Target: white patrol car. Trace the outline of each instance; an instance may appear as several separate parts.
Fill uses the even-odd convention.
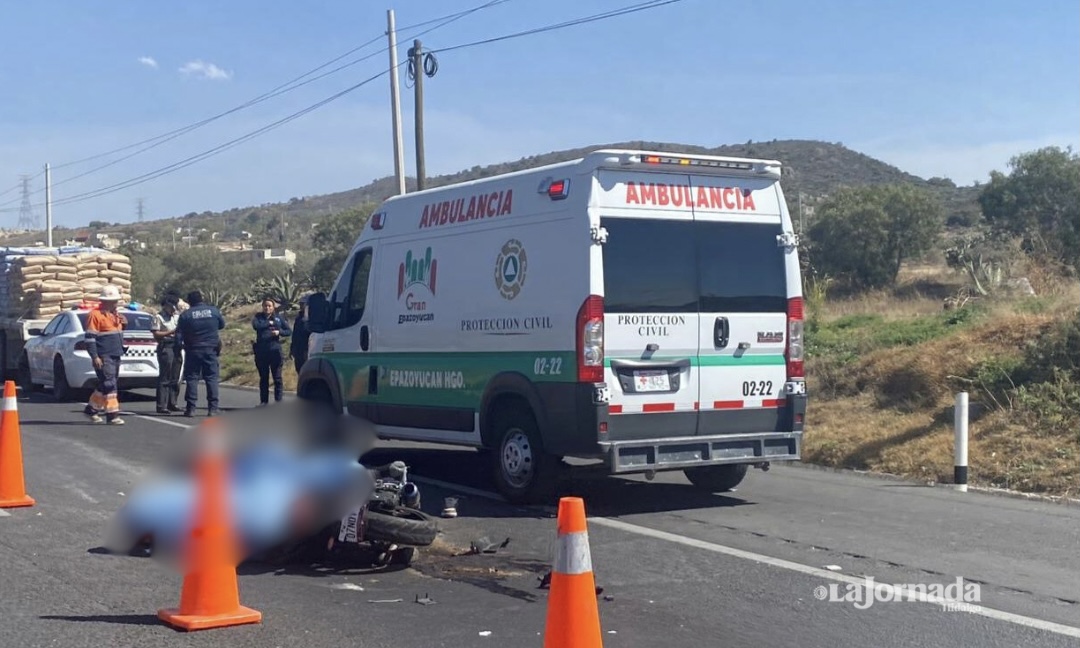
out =
[[[692,483],[712,491],[730,490],[740,482],[750,466],[799,459],[806,403],[803,363],[803,305],[796,241],[780,185],[781,165],[775,161],[601,149],[579,160],[388,198],[368,220],[330,294],[310,298],[311,354],[299,377],[299,396],[369,420],[382,438],[466,445],[490,449],[498,489],[512,501],[539,501],[550,495],[563,457],[603,458],[612,474],[683,470]]]
[[[42,330],[30,329],[30,334],[34,336],[26,342],[19,363],[19,379],[24,392],[29,394],[40,386],[49,387],[57,400],[64,401],[82,397],[75,392],[93,389],[99,381],[87,348],[85,332],[90,310],[86,308],[74,308],[55,315]],[[125,348],[119,369],[118,386],[120,390],[157,387],[159,368],[156,352],[157,343],[151,332],[153,317],[150,313],[121,309],[120,313],[127,319],[128,324],[123,334]]]

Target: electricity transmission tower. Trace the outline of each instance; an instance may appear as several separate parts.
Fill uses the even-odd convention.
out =
[[[36,230],[39,226],[39,222],[37,217],[34,212],[30,199],[30,176],[24,174],[21,178],[22,187],[21,190],[21,201],[19,213],[18,229],[29,230]]]
[[[140,223],[144,222],[144,198],[137,198],[137,218]]]

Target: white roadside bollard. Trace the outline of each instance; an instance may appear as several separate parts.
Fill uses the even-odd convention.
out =
[[[961,392],[956,394],[954,412],[954,430],[955,434],[954,453],[954,483],[958,491],[967,493],[968,473],[968,392]]]

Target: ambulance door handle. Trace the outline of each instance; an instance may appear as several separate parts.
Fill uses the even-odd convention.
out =
[[[727,346],[729,339],[729,322],[727,317],[721,317],[716,318],[714,325],[714,347],[721,349]]]
[[[366,351],[369,349],[370,343],[370,336],[369,329],[367,325],[363,325],[360,329],[360,346],[361,350]]]

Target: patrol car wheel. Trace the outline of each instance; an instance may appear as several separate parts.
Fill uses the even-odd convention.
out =
[[[684,469],[684,474],[693,485],[703,490],[714,493],[730,491],[740,484],[747,474],[749,466],[748,464],[727,464],[723,465],[705,466]]]
[[[72,390],[68,382],[65,367],[63,361],[60,357],[54,358],[52,394],[56,401],[63,402],[70,400],[72,396]]]
[[[37,384],[33,383],[31,371],[28,358],[24,353],[20,359],[17,372],[18,385],[22,392],[24,397],[27,397],[38,388]]]
[[[490,455],[494,461],[496,485],[501,494],[513,503],[532,503],[545,499],[553,493],[560,459],[544,452],[535,421],[529,413],[516,410],[502,412],[496,419],[495,438],[499,439],[498,449]]]

